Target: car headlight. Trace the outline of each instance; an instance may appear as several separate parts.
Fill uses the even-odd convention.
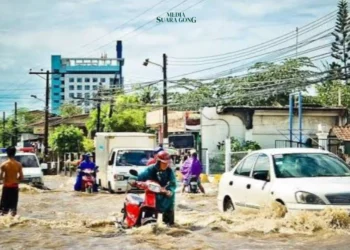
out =
[[[322,199],[315,195],[311,193],[300,191],[301,192],[296,192],[295,197],[296,195],[296,200],[298,203],[307,204],[320,204],[325,205],[325,203]]]
[[[118,181],[123,181],[124,179],[124,175],[114,175],[114,179]]]
[[[152,184],[149,184],[148,186],[149,190],[153,191],[151,192],[159,193],[161,189],[160,186]]]

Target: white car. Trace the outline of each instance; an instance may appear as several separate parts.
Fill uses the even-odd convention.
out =
[[[47,164],[44,163],[40,165],[37,156],[33,153],[25,153],[20,152],[16,153],[15,159],[21,163],[23,167],[23,172],[24,178],[22,182],[25,183],[41,184],[42,186],[44,183],[43,178],[43,174],[42,170],[47,169]],[[6,154],[0,154],[0,164],[1,164],[8,159],[8,158]]]
[[[217,200],[219,210],[224,211],[245,208],[259,209],[275,201],[279,202],[286,207],[287,211],[306,210],[322,210],[328,207],[333,207],[345,209],[350,211],[350,168],[345,162],[335,155],[327,151],[317,149],[301,148],[284,148],[282,149],[267,149],[252,152],[243,159],[234,167],[232,171],[225,173],[220,180]]]

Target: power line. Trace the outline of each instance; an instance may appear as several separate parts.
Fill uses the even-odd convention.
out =
[[[131,31],[123,35],[119,38],[120,40],[124,37],[142,28],[150,23],[154,22],[154,18],[140,26],[137,27]],[[94,52],[115,42],[114,40],[112,41],[107,43],[95,49],[88,52],[88,56],[89,55]],[[165,12],[160,15],[157,16],[159,16],[163,15],[171,11],[184,3],[188,1],[189,0],[183,0],[183,1],[176,5],[171,8]]]
[[[120,25],[116,27],[112,30],[104,35],[80,47],[84,48],[95,42],[100,40],[101,39],[105,37],[111,33],[117,30],[122,28],[127,24],[135,20],[148,12],[164,2],[169,0],[161,0],[152,6],[136,16],[132,18]]]
[[[256,48],[256,47],[260,47],[263,45],[270,44],[268,43],[275,42],[275,40],[277,40],[285,38],[287,36],[289,37],[291,34],[293,38],[297,35],[296,34],[295,31],[293,31],[280,36],[262,43],[243,49],[238,50],[230,52],[223,53],[214,55],[197,57],[168,57],[171,59],[178,59],[193,60],[197,60],[207,58],[219,57],[224,55],[233,54],[250,49],[250,50]],[[332,11],[332,12],[308,24],[299,28],[299,32],[300,31],[310,26],[314,25],[320,21],[324,22],[326,20],[322,20],[324,19],[328,20],[334,18],[337,11]]]

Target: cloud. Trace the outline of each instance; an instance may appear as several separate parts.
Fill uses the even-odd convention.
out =
[[[117,5],[114,0],[66,0],[53,3],[42,0],[30,4],[19,0],[15,0],[2,5],[0,12],[1,27],[0,52],[2,58],[0,62],[0,90],[6,88],[4,84],[10,82],[19,84],[35,77],[28,75],[28,68],[50,68],[50,58],[52,54],[61,54],[66,57],[83,56],[94,56],[99,57],[102,52],[106,52],[111,57],[115,57],[115,42],[118,38],[123,40],[125,63],[124,77],[128,81],[161,79],[162,71],[156,66],[143,67],[142,63],[146,58],[162,64],[162,54],[167,53],[169,57],[169,77],[193,71],[216,66],[231,60],[219,63],[196,65],[192,66],[170,57],[199,57],[225,53],[242,49],[258,44],[291,31],[324,15],[336,8],[335,0],[324,0],[321,5],[317,0],[304,1],[300,0],[261,0],[239,1],[223,0],[219,2],[206,0],[186,12],[186,16],[193,16],[197,17],[197,23],[174,24],[168,23],[156,25],[156,17],[182,1],[165,1],[154,9],[116,30],[115,28],[138,15],[157,3],[159,0],[146,1],[132,0],[119,1]],[[200,77],[208,75],[244,64],[244,62],[229,64],[225,66],[195,74],[189,76]],[[189,1],[174,10],[178,12],[199,1]],[[42,83],[35,79],[30,85],[42,92]],[[151,23],[135,31],[134,30],[151,20]],[[310,31],[310,35],[316,34],[317,29]],[[194,64],[200,64],[204,61],[196,60]],[[108,46],[97,49],[107,42]],[[232,56],[232,61],[238,59]],[[291,43],[296,42],[292,38]]]

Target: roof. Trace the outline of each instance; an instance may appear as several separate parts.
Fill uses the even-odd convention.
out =
[[[156,135],[147,133],[131,132],[105,132],[101,133],[96,133],[96,136],[105,136],[103,137],[110,136],[127,137],[133,136],[136,137],[140,137],[149,136],[156,137],[154,136]]]
[[[268,149],[264,149],[255,151],[252,152],[257,153],[263,153],[273,155],[281,154],[296,153],[329,153],[329,151],[321,150],[322,149],[306,148],[272,148]]]
[[[331,129],[331,133],[332,133],[339,139],[345,141],[350,141],[350,125],[348,125],[343,127],[335,126]]]
[[[289,106],[243,106],[229,106],[225,107],[219,107],[218,109],[218,113],[223,113],[232,110],[232,109],[237,110],[244,110],[248,109],[253,110],[289,110]],[[303,106],[303,110],[308,110],[313,111],[311,110],[320,111],[347,111],[347,108],[345,107],[335,107],[309,106]],[[298,107],[293,108],[296,109],[298,109]]]
[[[80,118],[85,119],[89,117],[89,114],[83,114],[81,115],[77,115],[65,118],[59,117],[55,117],[49,118],[49,126],[56,126],[62,124],[70,124],[70,120],[77,118],[79,119]],[[30,126],[44,126],[45,122],[43,121],[38,122],[33,124],[28,125]],[[80,124],[78,123],[74,123],[74,125],[78,125],[85,126],[85,122],[81,122]]]

